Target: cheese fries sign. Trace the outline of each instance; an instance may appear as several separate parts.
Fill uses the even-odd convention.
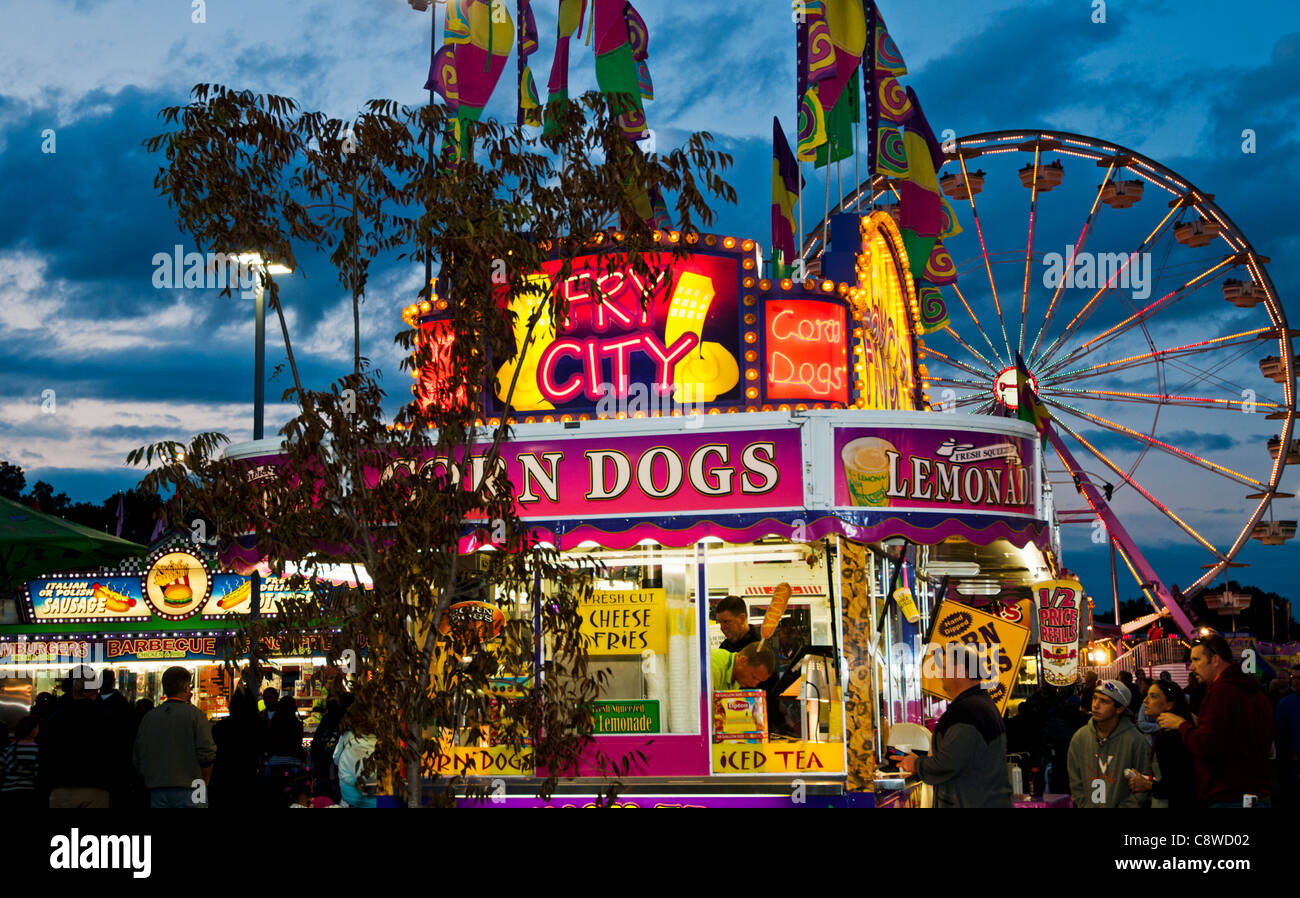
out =
[[[142,592],[146,601],[158,617],[175,621],[187,618],[198,612],[206,602],[212,589],[212,578],[202,558],[187,549],[169,548],[160,551],[150,558],[150,565],[142,579]]]

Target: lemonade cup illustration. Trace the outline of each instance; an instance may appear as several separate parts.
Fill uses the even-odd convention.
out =
[[[874,437],[854,439],[842,448],[841,456],[852,505],[859,506],[885,507],[890,503],[887,494],[890,466],[888,452],[897,452],[896,447],[887,440]]]

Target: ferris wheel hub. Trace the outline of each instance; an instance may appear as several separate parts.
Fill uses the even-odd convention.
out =
[[[998,404],[1013,411],[1017,410],[1019,406],[1017,370],[1016,366],[1012,365],[1003,369],[997,376],[993,385],[994,398]],[[1034,374],[1029,374],[1029,385],[1036,397],[1038,394],[1038,384]]]

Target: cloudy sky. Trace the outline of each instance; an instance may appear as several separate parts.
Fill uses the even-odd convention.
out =
[[[140,143],[162,129],[157,110],[185,101],[192,84],[210,82],[293,97],[304,107],[347,119],[372,97],[422,103],[430,20],[400,0],[276,3],[247,0],[3,0],[0,45],[0,415],[0,456],[80,500],[98,500],[139,477],[121,464],[127,451],[145,442],[219,429],[237,441],[251,437],[252,302],[201,290],[154,288],[152,257],[188,242],[151,184],[159,162]],[[1300,272],[1300,221],[1291,208],[1300,125],[1300,14],[1284,0],[1247,0],[1234,4],[1164,0],[1111,2],[1020,2],[1010,0],[884,0],[880,6],[935,130],[959,134],[1044,127],[1101,138],[1153,158],[1210,194],[1263,256],[1285,304]],[[660,147],[677,145],[688,132],[707,129],[737,161],[728,178],[741,193],[738,205],[718,208],[719,230],[767,240],[771,116],[794,128],[794,41],[788,1],[642,1],[657,95],[646,111]],[[1183,460],[1073,417],[1069,424],[1218,549],[1230,542],[1247,515],[1246,488]],[[1278,423],[1232,409],[1154,408],[1094,398],[1084,409],[1261,481],[1271,469],[1265,442]],[[309,259],[281,293],[306,381],[319,387],[350,369],[350,308],[325,259]],[[1263,403],[1282,394],[1256,367],[1269,350],[1264,344],[1182,359],[1180,365],[1089,380],[1085,388],[1238,399],[1252,388]],[[1008,157],[988,161],[989,188],[977,199],[999,291],[1020,302],[1029,202]],[[1127,335],[1089,363],[1268,326],[1262,308],[1240,314],[1221,300],[1217,279],[1140,334]],[[363,310],[363,348],[398,396],[406,386],[391,338],[420,283],[421,271],[391,262],[375,271]],[[1126,485],[1114,503],[1167,582],[1190,583],[1210,557],[1164,514]],[[1034,253],[1061,252],[1077,235],[1104,172],[1067,158],[1067,184],[1041,202]],[[989,281],[967,207],[958,205],[966,233],[951,243],[964,293],[986,328],[996,327]],[[1167,212],[1166,196],[1148,196],[1131,217],[1103,214],[1089,247],[1098,251],[1129,251]],[[1222,259],[1221,246],[1196,253],[1167,240],[1153,248],[1153,298]],[[1296,550],[1251,544],[1242,552],[1240,578],[1287,594]],[[1086,526],[1066,527],[1067,561],[1107,595],[1108,561]],[[544,87],[554,35],[553,4],[536,2],[542,44],[535,66]],[[1130,296],[1099,306],[1080,340],[1131,315]],[[572,88],[595,87],[588,49],[573,52]],[[977,350],[984,340],[970,318],[954,309],[953,326]],[[488,109],[499,119],[513,118],[513,96],[506,81]],[[1043,308],[1052,293],[1030,290],[1030,334]],[[267,368],[285,360],[271,326]],[[824,182],[807,166],[808,196],[823,197]],[[1068,481],[1056,490],[1063,506],[1078,505]],[[810,229],[823,214],[814,199],[803,212]],[[1297,518],[1295,500],[1283,500],[1276,517]],[[1105,476],[1101,461],[1085,456],[1083,467]],[[853,184],[845,167],[831,189]],[[288,374],[267,389],[277,399]],[[287,416],[273,405],[268,425]]]

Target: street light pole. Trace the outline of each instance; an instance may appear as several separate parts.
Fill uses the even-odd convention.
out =
[[[254,409],[254,441],[260,440],[264,437],[265,373],[265,272],[260,264],[256,270],[255,310]],[[260,571],[254,566],[250,579],[250,624],[255,626],[260,616]],[[249,666],[253,667],[256,653],[254,644],[250,641],[249,652]],[[256,676],[257,686],[260,692],[261,676]]]

